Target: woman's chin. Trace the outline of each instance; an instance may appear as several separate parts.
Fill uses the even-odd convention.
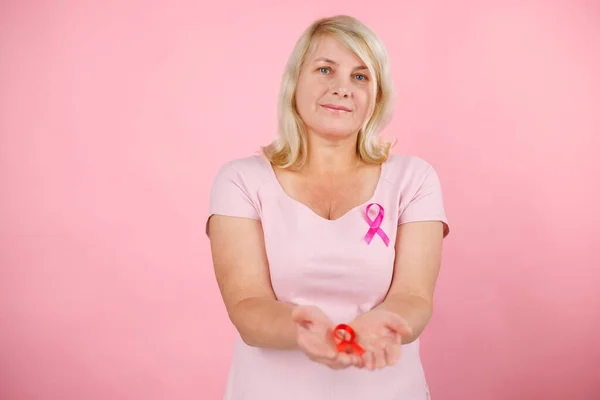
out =
[[[314,128],[309,130],[318,136],[329,139],[343,140],[344,139],[350,139],[356,136],[358,129],[354,127],[350,127],[345,124],[326,123]]]
[[[353,131],[345,130],[333,130],[330,129],[316,132],[317,135],[328,140],[355,140],[356,138],[357,132]]]

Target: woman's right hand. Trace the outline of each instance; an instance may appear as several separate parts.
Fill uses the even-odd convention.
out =
[[[299,349],[305,353],[309,359],[323,364],[333,369],[341,369],[349,367],[355,362],[354,358],[358,356],[342,352],[337,352],[333,337],[334,324],[319,308],[312,306],[296,306],[292,312],[292,319],[296,326],[296,338]]]

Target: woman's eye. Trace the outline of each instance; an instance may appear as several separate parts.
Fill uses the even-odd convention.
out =
[[[357,80],[363,81],[368,79],[367,78],[365,75],[359,74],[355,76]]]
[[[319,71],[324,74],[329,73],[329,68],[327,67],[322,67],[318,69],[320,70]]]

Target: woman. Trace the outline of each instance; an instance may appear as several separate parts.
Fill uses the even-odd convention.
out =
[[[232,400],[325,400],[338,399],[413,400],[430,398],[420,360],[418,338],[431,316],[433,292],[441,260],[442,241],[448,230],[438,178],[433,168],[419,157],[389,155],[390,144],[380,140],[378,134],[389,119],[393,92],[387,55],[383,45],[367,27],[352,17],[340,16],[315,21],[300,38],[285,69],[279,104],[279,137],[259,155],[232,160],[220,169],[212,189],[208,229],[216,276],[229,317],[239,333],[225,397]],[[354,342],[350,343],[349,331],[334,331],[338,324],[347,324],[355,333]]]

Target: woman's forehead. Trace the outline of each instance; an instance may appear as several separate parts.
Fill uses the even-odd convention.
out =
[[[331,63],[340,64],[351,63],[358,68],[364,66],[364,61],[357,55],[345,44],[339,39],[331,35],[319,35],[312,40],[306,55],[306,61],[310,62],[319,61],[323,61]]]

